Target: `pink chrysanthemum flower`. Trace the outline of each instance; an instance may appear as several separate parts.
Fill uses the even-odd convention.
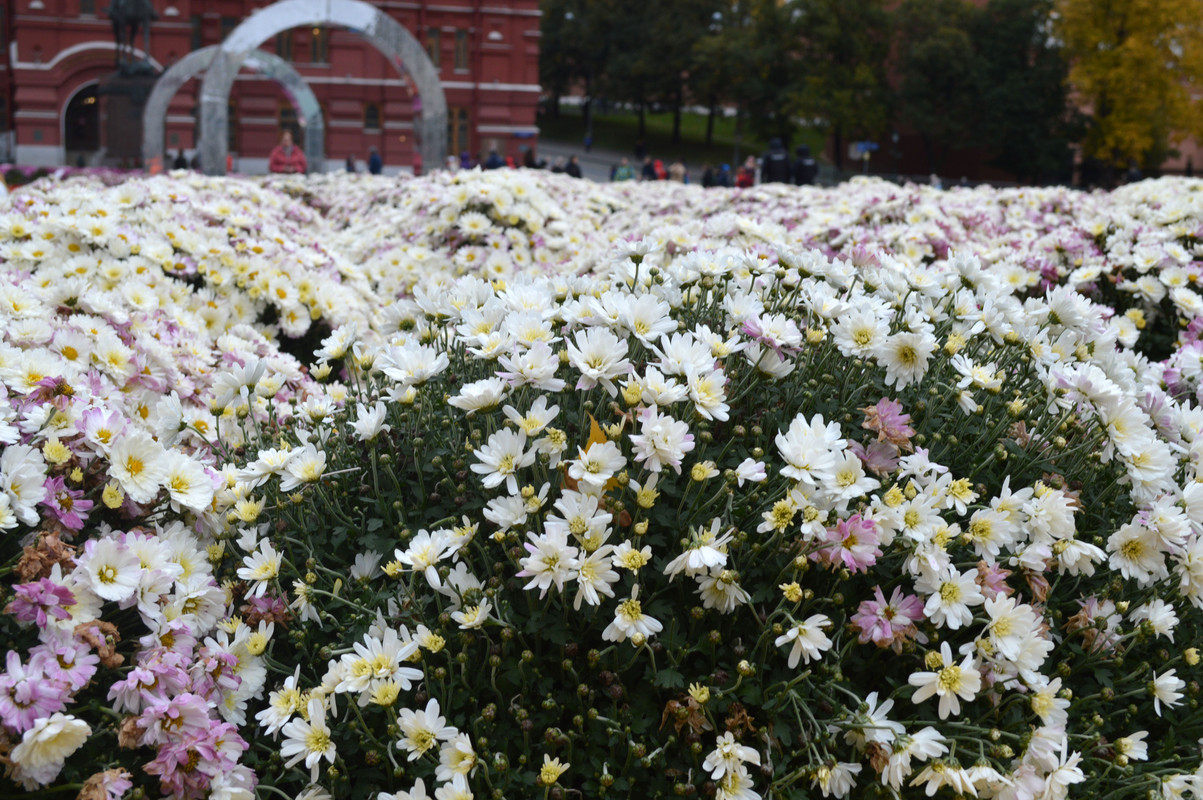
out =
[[[48,617],[60,620],[66,619],[71,615],[66,609],[76,603],[75,595],[68,589],[55,583],[47,578],[42,578],[38,581],[14,586],[15,597],[5,609],[6,613],[13,614],[19,621],[35,623],[39,629],[46,628]]]
[[[904,595],[900,587],[896,587],[887,603],[881,588],[877,585],[874,589],[874,599],[863,601],[859,606],[858,611],[851,619],[853,625],[860,630],[859,641],[865,643],[872,642],[882,648],[889,647],[901,653],[903,644],[909,637],[924,643],[927,639],[917,630],[915,623],[924,618],[923,603],[916,595]]]
[[[68,488],[62,475],[47,479],[45,484],[46,494],[43,504],[51,516],[69,530],[76,531],[82,530],[87,519],[87,513],[94,505],[93,501],[85,499],[82,491]]]
[[[835,526],[827,529],[822,541],[828,545],[810,555],[811,559],[828,565],[835,569],[845,567],[853,572],[866,572],[883,553],[877,546],[879,542],[879,534],[873,520],[863,518],[857,513],[844,520],[839,520]]]

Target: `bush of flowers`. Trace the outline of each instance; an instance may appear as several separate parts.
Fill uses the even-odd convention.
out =
[[[855,238],[823,247],[779,215],[794,203],[818,217],[883,188],[708,193],[654,188],[658,216],[638,220],[630,187],[606,190],[600,201],[566,179],[497,172],[389,184],[315,181],[304,189],[161,177],[112,190],[189,195],[169,224],[137,200],[116,213],[115,228],[148,235],[164,224],[176,236],[201,229],[221,254],[227,213],[206,204],[234,195],[273,198],[254,231],[294,231],[340,265],[329,286],[351,287],[364,304],[338,319],[304,365],[282,352],[271,334],[277,322],[254,305],[244,319],[201,324],[193,292],[168,259],[143,263],[142,246],[60,281],[54,271],[69,257],[29,254],[40,238],[22,228],[60,213],[75,181],[18,195],[7,226],[0,412],[5,669],[0,673],[0,754],[9,780],[27,789],[78,790],[83,797],[952,796],[1058,798],[1203,795],[1198,649],[1203,606],[1202,418],[1184,384],[1198,374],[1181,366],[1199,331],[1187,326],[1179,351],[1165,365],[1134,350],[1128,317],[1052,280],[1037,292],[982,252],[987,243],[916,259],[857,221]],[[496,249],[532,255],[502,272],[458,258],[466,249],[506,240]],[[155,297],[152,308],[103,275],[118,265]],[[354,215],[351,196],[364,191],[377,219],[391,208],[396,229]],[[523,184],[530,212],[499,212],[496,197]],[[422,270],[383,255],[428,250]],[[484,216],[490,228],[476,245],[464,228]]]

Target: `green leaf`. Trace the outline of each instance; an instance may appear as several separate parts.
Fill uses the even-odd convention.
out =
[[[682,674],[676,670],[670,668],[666,668],[658,671],[653,681],[654,685],[664,688],[683,688],[686,683]]]

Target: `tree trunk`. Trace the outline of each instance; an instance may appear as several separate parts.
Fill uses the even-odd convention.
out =
[[[585,75],[585,99],[582,108],[582,117],[586,132],[591,130],[593,96],[592,95],[592,79],[591,71]]]
[[[642,91],[640,90],[637,96],[638,118],[638,135],[640,139],[646,137],[646,109]]]
[[[715,123],[716,109],[717,105],[715,95],[711,93],[709,99],[709,108],[707,120],[707,124],[705,138],[705,144],[710,147],[713,143],[713,135]]]
[[[843,156],[844,145],[842,131],[838,126],[832,130],[833,146],[833,155],[836,168],[838,172],[842,173],[844,164],[844,154]]]
[[[675,144],[679,144],[681,140],[682,102],[682,95],[679,90],[675,96],[674,100],[673,123],[671,142]]]

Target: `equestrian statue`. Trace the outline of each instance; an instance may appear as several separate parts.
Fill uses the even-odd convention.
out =
[[[151,0],[112,0],[110,7],[106,10],[111,22],[116,48],[115,60],[118,67],[127,64],[133,65],[140,62],[135,55],[137,34],[141,29],[144,34],[144,43],[143,50],[149,58],[149,23],[159,17],[154,9]]]

